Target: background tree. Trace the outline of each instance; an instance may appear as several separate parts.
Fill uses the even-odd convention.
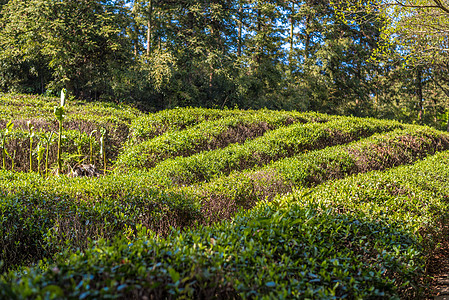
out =
[[[30,73],[41,79],[41,88],[58,89],[63,85],[71,93],[77,97],[98,99],[104,92],[111,88],[112,74],[111,69],[119,65],[124,66],[128,55],[127,39],[124,38],[122,29],[127,26],[127,20],[120,12],[121,7],[114,4],[91,0],[75,1],[51,1],[33,0],[29,1],[11,0],[3,7],[2,32],[0,39],[1,56],[3,61],[16,62],[18,68],[27,68]],[[48,78],[47,72],[52,70],[52,79]]]
[[[93,100],[129,101],[142,108],[150,111],[181,106],[261,108],[311,110],[337,114],[391,118],[440,126],[441,120],[447,120],[448,70],[446,55],[447,10],[444,2],[436,0],[419,1],[379,0],[373,1],[331,0],[137,0],[129,1],[71,0],[55,1],[33,0],[0,0],[0,90],[50,94],[65,86],[75,97]]]

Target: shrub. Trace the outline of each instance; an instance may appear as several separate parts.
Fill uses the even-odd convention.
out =
[[[67,247],[73,249],[86,247],[88,239],[109,238],[129,227],[134,228],[141,223],[158,233],[166,233],[170,226],[182,228],[193,225],[198,218],[199,204],[181,193],[165,192],[156,188],[152,188],[135,178],[128,176],[109,176],[102,178],[68,178],[64,176],[44,178],[34,173],[28,174],[2,171],[0,175],[1,192],[0,197],[0,237],[0,261],[4,262],[4,268],[32,263],[45,257],[49,257]]]
[[[334,145],[342,144],[367,137],[377,132],[384,132],[404,127],[400,123],[388,121],[381,121],[373,119],[347,118],[341,118],[325,123],[319,123],[295,124],[270,131],[262,136],[241,144],[233,144],[225,148],[201,153],[186,157],[180,157],[165,160],[146,173],[158,186],[187,185],[210,180],[215,177],[229,174],[233,171],[238,171],[258,166],[262,166],[274,161],[316,149],[320,149]]]
[[[122,172],[122,167],[134,168],[136,169],[154,167],[157,163],[166,159],[178,156],[189,156],[199,152],[225,147],[230,144],[237,143],[242,143],[248,140],[262,135],[267,131],[297,122],[306,122],[311,119],[310,114],[305,114],[261,111],[251,114],[247,114],[234,116],[224,117],[217,120],[205,121],[181,131],[172,130],[152,139],[147,140],[137,144],[127,144],[118,159],[117,164]]]
[[[144,229],[136,239],[116,238],[111,242],[99,241],[86,251],[73,254],[57,263],[27,270],[20,275],[11,273],[2,280],[9,287],[7,292],[21,297],[56,296],[68,298],[101,297],[130,298],[164,298],[233,297],[319,298],[323,299],[346,298],[378,298],[419,297],[421,277],[425,268],[425,254],[433,248],[438,239],[439,222],[446,219],[449,171],[446,166],[449,162],[449,152],[443,152],[411,166],[400,167],[386,172],[372,172],[325,184],[314,189],[301,190],[267,204],[263,202],[250,211],[242,212],[231,222],[222,222],[212,226],[186,232],[173,231],[167,238],[159,238]]]
[[[409,164],[440,151],[449,149],[449,135],[429,128],[414,126],[404,129],[398,129],[391,132],[377,134],[365,139],[346,144],[300,154],[296,156],[279,160],[265,166],[241,172],[234,172],[229,175],[214,179],[209,182],[187,187],[174,188],[197,198],[202,205],[202,213],[206,223],[232,217],[239,209],[252,207],[260,201],[265,200],[271,201],[276,195],[288,193],[294,188],[305,187],[313,187],[328,180],[340,179],[352,174],[368,172],[374,170],[383,170],[404,164]]]

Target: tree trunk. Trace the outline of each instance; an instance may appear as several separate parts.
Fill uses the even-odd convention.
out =
[[[306,18],[305,31],[305,45],[304,56],[304,60],[307,60],[309,56],[310,41],[310,37],[309,30],[311,19],[310,14],[308,14]]]
[[[152,4],[152,0],[150,0],[149,3],[149,10],[147,32],[147,56],[151,55],[150,54],[151,44],[152,26],[152,11],[153,9]]]
[[[290,18],[290,45],[289,60],[290,68],[292,68],[293,56],[293,52],[294,44],[293,46],[294,38],[294,18],[293,18],[295,6],[294,8],[294,2],[292,1],[291,15]]]
[[[237,54],[240,58],[242,54],[242,34],[243,12],[243,8],[241,3],[238,12],[239,10],[239,14],[238,31],[238,45]]]
[[[256,35],[259,35],[261,32],[261,10],[259,6],[260,4],[261,3],[257,2],[257,31]],[[256,62],[256,70],[260,65],[262,48],[259,41],[257,45]]]
[[[421,124],[422,123],[423,113],[423,94],[422,75],[422,68],[420,67],[417,68],[416,88],[416,92],[418,104],[418,120]]]

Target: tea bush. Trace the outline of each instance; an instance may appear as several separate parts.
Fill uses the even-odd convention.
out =
[[[261,200],[271,200],[277,195],[289,192],[294,188],[303,187],[312,187],[329,180],[343,178],[349,175],[375,170],[383,170],[400,165],[412,163],[420,159],[440,151],[449,149],[449,134],[423,127],[411,126],[406,129],[398,129],[391,132],[376,134],[368,138],[350,143],[313,151],[301,154],[274,162],[263,167],[241,172],[234,172],[227,176],[223,176],[204,183],[188,187],[174,188],[199,199],[204,217],[208,218],[213,221],[229,218],[239,209],[252,207]]]
[[[59,103],[59,99],[45,96],[4,93],[0,93],[0,127],[5,122],[12,120],[17,121],[19,125],[25,125],[27,119],[37,123],[35,127],[39,129],[43,126],[50,126],[54,125],[53,107]],[[128,127],[132,120],[143,115],[141,112],[128,106],[115,104],[108,102],[95,102],[89,103],[73,99],[69,99],[66,109],[67,114],[66,118],[68,124],[73,124],[67,129],[78,129],[80,125],[93,126],[90,123],[97,125],[114,124],[118,126],[123,124]]]
[[[122,153],[116,166],[131,166],[129,174],[118,168],[113,173],[96,178],[68,178],[11,171],[11,159],[6,156],[6,170],[0,170],[0,299],[105,298],[137,299],[148,298],[317,298],[321,299],[420,298],[427,260],[442,239],[448,208],[449,152],[436,153],[449,148],[449,135],[426,127],[407,125],[392,121],[330,116],[313,113],[198,109],[185,108],[144,115],[128,107],[112,104],[94,104],[73,101],[67,108],[63,143],[66,165],[88,160],[90,153],[98,153],[100,128],[107,128],[109,134],[107,158],[113,159]],[[37,170],[36,152],[39,141],[57,128],[52,112],[57,100],[45,97],[0,94],[0,131],[11,119],[15,126],[9,129],[5,142],[8,153],[14,156],[15,171],[29,170],[30,141],[26,121],[34,127],[32,162],[33,170]],[[49,150],[50,165],[54,165],[56,153],[54,143]],[[41,174],[44,166],[41,149],[39,158]],[[101,163],[97,154],[94,163]],[[412,163],[416,165],[396,167]]]
[[[169,110],[164,110],[157,113],[145,115],[135,119],[131,122],[129,141],[130,144],[136,144],[153,138],[168,131],[175,131],[182,130],[206,121],[211,121],[237,115],[244,115],[245,112],[237,109],[233,110],[205,109],[204,108],[177,108]]]
[[[159,233],[167,232],[170,226],[181,228],[193,224],[199,217],[199,204],[187,195],[152,188],[135,178],[128,176],[109,176],[97,179],[57,177],[44,178],[34,173],[14,173],[3,171],[0,174],[1,191],[0,196],[0,237],[0,260],[4,263],[3,268],[32,263],[61,251],[65,248],[83,248],[87,245],[88,239],[109,238],[129,227],[130,229],[142,224]]]
[[[181,228],[214,222],[232,217],[241,208],[249,209],[264,199],[273,199],[275,195],[289,192],[294,187],[314,185],[325,180],[343,177],[358,172],[365,172],[369,170],[360,157],[353,155],[354,149],[361,149],[365,158],[375,155],[380,146],[385,153],[398,153],[397,157],[412,157],[409,161],[399,160],[398,164],[411,162],[439,150],[448,148],[448,135],[420,127],[413,128],[375,135],[370,138],[342,146],[337,146],[311,152],[278,161],[265,167],[243,172],[236,172],[226,177],[221,177],[201,185],[173,188],[162,190],[145,173],[138,175],[121,175],[117,174],[94,179],[82,178],[51,178],[45,179],[38,176],[5,172],[0,179],[0,183],[3,223],[5,240],[1,259],[5,264],[5,268],[27,262],[36,262],[39,258],[49,257],[65,248],[85,248],[87,239],[109,238],[128,228],[135,228],[141,224],[160,234],[165,235],[171,226]],[[320,173],[328,175],[318,177],[317,172],[325,163],[328,167]],[[409,142],[416,139],[416,143]]]
[[[311,120],[320,121],[325,121],[334,117],[323,114],[315,113],[307,113],[289,112],[266,110],[251,110],[227,109],[223,110],[217,109],[193,108],[175,108],[177,109],[166,110],[156,113],[147,115],[134,119],[131,124],[130,130],[129,143],[132,145],[151,139],[168,131],[178,131],[186,129],[206,121],[214,121],[231,117],[248,117],[260,114],[289,117],[293,119],[302,119],[306,118]]]
[[[12,298],[40,297],[90,298],[107,297],[124,299],[151,298],[200,298],[205,297],[240,298],[317,298],[324,299],[347,298],[355,299],[380,298],[420,297],[422,277],[425,269],[426,255],[439,240],[439,222],[446,219],[448,210],[449,152],[442,152],[410,166],[404,166],[384,172],[377,171],[330,182],[316,188],[301,190],[269,203],[262,203],[253,209],[239,214],[234,220],[186,232],[173,231],[167,238],[160,238],[143,229],[138,237],[130,240],[125,237],[93,243],[90,249],[73,254],[57,263],[26,270],[19,274],[12,273],[4,276],[2,293]]]
[[[138,144],[125,146],[123,152],[118,158],[117,166],[121,168],[125,167],[132,168],[150,168],[155,166],[159,162],[171,157],[182,156],[189,156],[199,152],[221,148],[234,143],[242,143],[248,140],[262,135],[267,131],[283,126],[298,122],[307,122],[310,118],[310,114],[289,113],[260,111],[252,114],[246,114],[239,116],[231,116],[211,121],[205,121],[181,131],[172,130],[152,139],[144,141]]]
[[[120,149],[127,139],[130,125],[132,120],[142,115],[139,111],[128,106],[118,105],[111,103],[88,103],[71,99],[65,107],[66,115],[64,122],[64,129],[72,132],[76,130],[82,132],[82,135],[89,135],[92,131],[96,130],[95,139],[99,141],[99,129],[103,127],[107,128],[108,132],[108,139],[109,147],[107,151],[109,159],[115,159]],[[9,121],[12,121],[15,130],[21,130],[26,131],[28,121],[35,131],[45,132],[58,131],[58,123],[53,114],[54,106],[59,103],[59,99],[43,96],[0,93],[0,131],[4,128]],[[22,145],[22,141],[15,141],[12,146],[8,146],[12,153],[16,152],[16,159],[23,161],[26,159],[18,153],[23,153],[28,156],[18,145]],[[72,157],[77,152],[68,153]]]
[[[147,175],[160,186],[187,185],[203,181],[208,181],[215,177],[229,174],[233,171],[247,169],[257,166],[262,166],[279,159],[292,156],[307,151],[345,143],[367,137],[378,132],[390,131],[405,126],[397,122],[347,117],[323,123],[309,123],[305,124],[299,123],[266,132],[263,136],[248,141],[242,144],[232,144],[225,148],[200,153],[187,157],[177,157],[173,159],[168,159],[160,163],[155,168],[148,170]]]

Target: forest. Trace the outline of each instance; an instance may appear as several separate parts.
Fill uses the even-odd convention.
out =
[[[446,58],[447,7],[445,1],[434,0],[420,1],[240,0],[178,0],[113,1],[83,0],[76,1],[20,0],[1,0],[0,8],[0,92],[57,95],[63,87],[74,97],[89,101],[109,101],[130,103],[138,108],[151,112],[178,107],[230,108],[255,109],[262,108],[320,112],[340,115],[369,116],[427,125],[446,130],[448,117],[449,67]]]

